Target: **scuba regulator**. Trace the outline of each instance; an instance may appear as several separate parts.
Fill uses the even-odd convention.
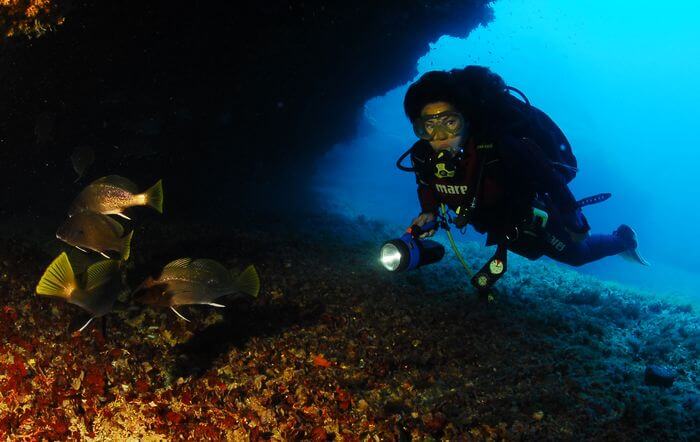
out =
[[[451,150],[442,150],[438,152],[433,162],[433,167],[434,175],[438,178],[454,178],[457,173],[457,168],[463,152],[462,147],[454,152]]]

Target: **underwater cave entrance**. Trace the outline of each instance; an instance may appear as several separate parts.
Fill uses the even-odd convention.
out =
[[[578,198],[602,192],[611,192],[614,198],[602,204],[585,208],[593,232],[609,233],[621,223],[631,224],[639,234],[641,249],[654,265],[644,269],[613,256],[581,267],[579,271],[658,293],[666,293],[678,301],[696,303],[700,276],[693,263],[700,262],[700,247],[695,235],[689,235],[700,222],[700,210],[686,203],[697,199],[697,185],[693,180],[695,165],[700,162],[700,151],[692,148],[696,124],[691,117],[700,93],[694,82],[700,72],[700,31],[691,24],[700,7],[690,2],[677,2],[665,11],[645,4],[628,6],[599,1],[596,5],[554,4],[543,1],[534,2],[500,1],[493,5],[495,18],[488,26],[476,28],[464,39],[445,36],[430,45],[430,51],[417,61],[417,77],[430,70],[445,70],[472,64],[486,65],[512,85],[524,91],[533,104],[547,112],[565,132],[579,161],[580,172],[570,186]],[[414,177],[393,167],[396,160],[416,140],[403,113],[402,102],[408,83],[366,102],[356,138],[334,146],[320,161],[314,185],[329,209],[353,217],[362,216],[387,222],[392,225],[405,226],[418,212]]]

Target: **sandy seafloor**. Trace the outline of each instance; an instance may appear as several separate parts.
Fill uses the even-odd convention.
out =
[[[143,307],[123,295],[108,318],[105,337],[97,320],[82,333],[73,332],[85,318],[78,306],[32,294],[44,267],[65,247],[48,235],[44,238],[4,230],[0,250],[0,440],[328,440],[699,440],[700,398],[697,385],[700,323],[692,307],[669,302],[547,263],[525,261],[511,255],[508,272],[499,283],[502,293],[495,304],[476,299],[450,250],[442,263],[401,276],[382,271],[377,261],[378,245],[398,231],[371,221],[318,215],[305,219],[302,231],[281,220],[249,221],[246,229],[167,223],[152,218],[136,227],[132,259],[125,277],[133,289],[148,273],[181,256],[214,258],[235,269],[254,264],[261,275],[262,289],[258,299],[224,298],[227,308],[184,307],[179,310],[192,321],[188,324],[169,311]],[[644,370],[650,364],[670,366],[678,376],[671,388],[644,385]],[[471,263],[481,265],[491,253],[473,242],[461,247]],[[87,265],[85,253],[69,252],[77,267]]]

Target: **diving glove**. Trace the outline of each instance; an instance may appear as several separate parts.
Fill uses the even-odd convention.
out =
[[[421,227],[432,222],[436,220],[436,215],[431,212],[423,212],[417,217],[412,221],[411,226],[415,225]],[[436,232],[436,229],[430,229],[429,231],[423,232],[419,235],[419,238],[425,238],[433,236]]]

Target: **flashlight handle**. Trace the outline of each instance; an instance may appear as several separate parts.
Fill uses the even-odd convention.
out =
[[[413,225],[409,228],[409,232],[415,237],[417,237],[426,232],[437,229],[439,225],[438,221],[431,221],[424,224],[423,226]]]

